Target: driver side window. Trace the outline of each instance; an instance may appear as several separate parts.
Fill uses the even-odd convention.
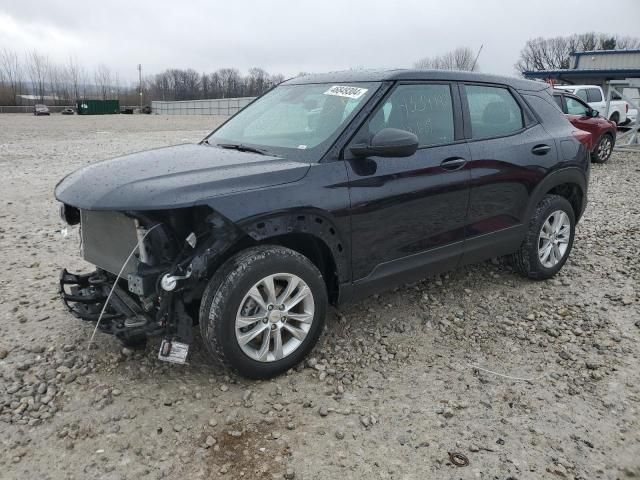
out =
[[[589,107],[581,102],[573,98],[569,97],[565,97],[565,100],[567,108],[567,113],[571,115],[588,116]]]
[[[393,128],[413,132],[418,138],[420,147],[450,143],[454,141],[454,119],[451,92],[449,85],[443,84],[399,85],[391,94],[368,122],[369,138],[384,128]]]

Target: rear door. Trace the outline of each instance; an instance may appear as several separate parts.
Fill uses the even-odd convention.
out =
[[[517,250],[522,238],[524,217],[531,193],[544,176],[548,168],[556,163],[557,157],[555,141],[537,120],[516,92],[505,86],[500,85],[467,83],[462,86],[463,108],[465,112],[465,135],[468,139],[471,157],[469,165],[471,179],[470,204],[466,229],[466,241],[463,262],[468,263]]]
[[[358,158],[345,149],[345,162],[348,174],[351,203],[353,277],[357,285],[358,279],[374,288],[376,283],[386,284],[396,278],[409,281],[412,270],[418,278],[442,269],[454,268],[460,258],[464,242],[464,229],[469,197],[468,147],[463,137],[460,99],[457,84],[448,82],[413,82],[396,85],[361,128],[349,144],[367,143],[374,134],[384,128],[395,128],[413,132],[419,138],[419,148],[412,156],[399,158],[378,157]]]

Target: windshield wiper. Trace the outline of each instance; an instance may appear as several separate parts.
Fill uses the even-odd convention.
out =
[[[227,149],[232,149],[244,152],[249,152],[265,155],[269,153],[265,150],[249,146],[240,144],[233,144],[221,143],[216,145],[216,146]]]

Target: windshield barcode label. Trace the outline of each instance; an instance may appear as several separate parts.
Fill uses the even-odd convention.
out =
[[[357,99],[366,93],[368,89],[356,87],[348,86],[339,86],[337,85],[332,87],[323,94],[329,95],[345,97],[350,98]]]

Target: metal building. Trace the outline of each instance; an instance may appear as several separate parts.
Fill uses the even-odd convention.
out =
[[[570,68],[566,69],[534,71],[526,71],[522,73],[526,78],[559,81],[570,84],[580,84],[597,85],[607,90],[607,82],[614,80],[625,80],[629,78],[640,78],[640,50],[603,50],[596,51],[575,52],[571,54],[570,63]]]

